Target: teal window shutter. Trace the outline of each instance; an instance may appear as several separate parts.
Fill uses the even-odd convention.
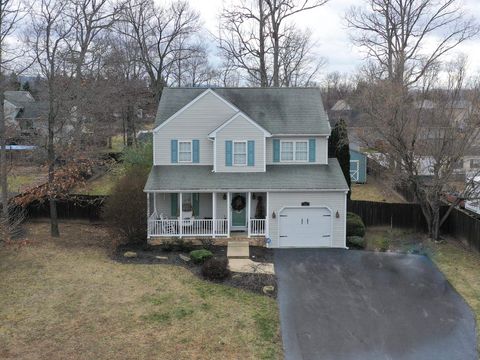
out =
[[[177,217],[178,215],[178,194],[176,193],[171,193],[171,216],[173,217]]]
[[[249,140],[247,144],[248,144],[248,166],[255,166],[255,141],[251,140]]]
[[[171,163],[177,163],[178,161],[178,140],[171,140]]]
[[[232,141],[228,140],[226,141],[225,142],[225,166],[232,166],[232,159],[233,155],[232,150]]]
[[[309,162],[315,162],[316,160],[316,139],[309,139]]]
[[[198,217],[199,215],[199,193],[193,193],[192,195],[192,199],[193,215]]]
[[[200,157],[199,151],[200,153],[199,144],[199,140],[192,140],[192,149],[193,153],[192,158],[193,163],[199,163]]]
[[[280,162],[280,139],[273,139],[273,162]]]

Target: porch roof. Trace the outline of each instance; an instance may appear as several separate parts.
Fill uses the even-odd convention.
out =
[[[348,187],[337,159],[329,159],[329,165],[267,165],[267,172],[223,173],[214,173],[212,166],[169,166],[153,166],[149,176],[144,191],[148,192],[153,191],[167,192],[184,191],[252,191],[313,191],[332,190],[347,191]]]

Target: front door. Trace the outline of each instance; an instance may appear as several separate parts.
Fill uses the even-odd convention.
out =
[[[246,206],[247,204],[246,197],[246,193],[232,193],[230,208],[231,208],[231,215],[232,222],[231,224],[232,230],[245,230],[247,225],[246,221],[247,215],[246,217],[247,210]]]

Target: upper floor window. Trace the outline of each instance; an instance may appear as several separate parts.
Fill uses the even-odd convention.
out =
[[[282,141],[281,146],[280,157],[282,162],[297,161],[308,161],[308,141]]]
[[[190,141],[179,141],[178,144],[178,151],[179,157],[178,155],[179,162],[192,162],[192,142]]]
[[[245,141],[234,141],[233,144],[233,165],[236,166],[246,166],[247,164],[247,142]]]

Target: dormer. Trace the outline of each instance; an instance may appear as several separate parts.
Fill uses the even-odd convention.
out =
[[[242,112],[239,112],[232,117],[219,127],[209,134],[209,138],[214,142],[214,172],[262,172],[266,171],[266,138],[270,137],[273,135]]]

